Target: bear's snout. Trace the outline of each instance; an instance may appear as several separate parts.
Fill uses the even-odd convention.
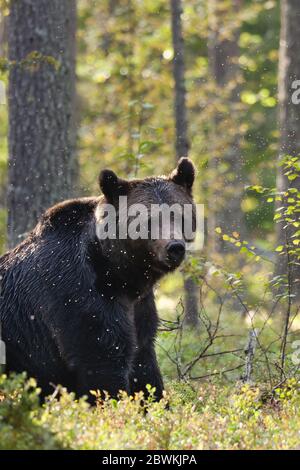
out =
[[[173,240],[168,243],[166,247],[168,259],[173,266],[176,267],[180,265],[180,264],[183,260],[185,256],[186,249],[185,248],[185,243],[182,241],[177,240]]]

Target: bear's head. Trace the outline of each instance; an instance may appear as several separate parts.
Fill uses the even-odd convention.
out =
[[[120,178],[112,170],[104,170],[100,173],[99,182],[103,196],[96,212],[96,227],[97,237],[100,243],[102,255],[109,261],[110,270],[119,271],[119,277],[142,285],[155,283],[162,275],[175,269],[180,265],[185,256],[187,243],[193,240],[195,225],[195,207],[192,195],[192,191],[195,175],[195,169],[193,164],[188,158],[181,158],[175,170],[169,176],[153,177],[128,181]]]

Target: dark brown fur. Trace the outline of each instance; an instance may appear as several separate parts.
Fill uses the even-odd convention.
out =
[[[62,384],[82,395],[96,389],[108,391],[111,396],[117,396],[120,389],[131,393],[141,390],[146,391],[146,383],[156,387],[156,395],[158,399],[162,396],[163,384],[156,359],[154,345],[158,322],[153,293],[153,286],[162,275],[176,268],[167,263],[166,240],[110,240],[103,242],[97,238],[95,213],[99,205],[109,202],[116,206],[119,194],[128,196],[128,205],[138,202],[146,204],[177,203],[183,204],[192,203],[191,188],[194,177],[193,165],[184,159],[171,177],[150,178],[128,182],[120,179],[107,169],[100,175],[100,184],[105,197],[76,199],[58,204],[47,211],[25,241],[0,259],[1,289],[1,318],[3,339],[6,343],[8,360],[7,371],[27,371],[28,375],[36,377],[45,394],[51,392],[51,384]]]

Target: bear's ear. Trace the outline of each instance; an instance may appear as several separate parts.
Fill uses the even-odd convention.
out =
[[[195,168],[193,163],[190,159],[182,157],[179,161],[177,167],[173,171],[170,176],[170,179],[175,183],[184,187],[190,192],[191,192],[195,177]]]
[[[128,194],[129,188],[129,182],[120,178],[118,178],[116,174],[112,171],[107,169],[105,169],[100,172],[99,179],[99,184],[102,191],[107,201],[111,203],[116,202],[119,196],[123,196]]]

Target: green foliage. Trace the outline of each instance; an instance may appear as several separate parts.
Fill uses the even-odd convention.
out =
[[[10,381],[4,376],[0,377],[0,450],[14,449],[18,450],[25,449],[50,449],[59,448],[59,444],[55,440],[52,433],[38,423],[35,417],[39,411],[39,391],[36,387],[36,382],[32,379],[25,381],[25,376],[14,376]]]
[[[203,380],[208,380],[212,383],[222,386],[227,383],[234,384],[242,378],[245,369],[246,351],[250,330],[256,330],[259,344],[252,365],[253,369],[251,379],[255,384],[265,383],[271,391],[275,385],[281,381],[281,372],[278,366],[282,341],[282,319],[278,317],[272,317],[267,309],[261,308],[259,314],[255,314],[255,309],[249,306],[249,311],[240,317],[235,313],[229,312],[230,304],[226,306],[219,322],[217,333],[213,339],[211,336],[216,325],[219,307],[210,300],[206,302],[207,313],[201,311],[199,331],[185,328],[161,332],[158,337],[157,346],[158,360],[163,372],[164,377],[168,380],[180,379],[184,381],[192,381],[196,383]],[[297,329],[298,321],[289,332],[289,340],[285,355],[287,377],[297,376],[298,370],[293,361],[294,350],[293,345],[297,337]],[[212,326],[208,331],[209,322]]]
[[[141,394],[134,398],[122,395],[120,401],[106,400],[93,409],[82,399],[78,401],[64,390],[60,390],[60,399],[50,397],[44,406],[38,406],[38,392],[33,381],[24,381],[24,377],[9,378],[2,377],[0,383],[0,449],[7,449],[104,449],[134,449],[165,450],[216,449],[292,449],[298,447],[299,435],[300,403],[299,382],[295,380],[291,381],[283,388],[277,388],[273,395],[266,395],[264,388],[252,387],[243,385],[219,387],[208,383],[193,390],[188,383],[170,382],[165,398],[159,403],[147,403],[141,406]],[[147,414],[142,408],[147,405]],[[165,409],[168,400],[169,409]]]
[[[141,176],[168,171],[174,163],[174,135],[172,62],[173,54],[171,35],[169,4],[160,0],[136,1],[121,1],[112,5],[107,1],[92,4],[86,0],[79,0],[79,45],[78,68],[81,120],[79,141],[82,183],[83,190],[88,193],[98,191],[94,176],[100,166],[110,166],[125,176],[137,174]],[[200,169],[201,182],[196,187],[196,194],[203,202],[216,188],[222,195],[217,204],[231,197],[236,188],[230,184],[234,175],[227,166],[224,155],[229,152],[233,141],[238,134],[245,174],[251,184],[273,185],[275,181],[274,155],[277,151],[278,132],[275,126],[277,109],[277,76],[279,17],[278,2],[246,2],[240,12],[233,11],[230,1],[219,2],[222,10],[222,39],[228,39],[240,28],[240,54],[239,59],[240,71],[236,82],[230,82],[227,87],[217,88],[212,81],[208,55],[209,31],[209,2],[193,0],[185,4],[183,21],[186,57],[186,81],[188,93],[189,130],[191,144],[190,155]],[[249,202],[245,193],[245,201],[242,205],[250,231],[258,230],[260,236],[273,230],[272,207],[259,197],[254,207]],[[235,104],[229,99],[233,89],[242,88],[240,103]],[[218,113],[221,117],[215,139],[214,119]],[[141,142],[151,142],[147,152],[140,151]],[[210,163],[216,158],[221,158],[217,169],[212,170]]]

